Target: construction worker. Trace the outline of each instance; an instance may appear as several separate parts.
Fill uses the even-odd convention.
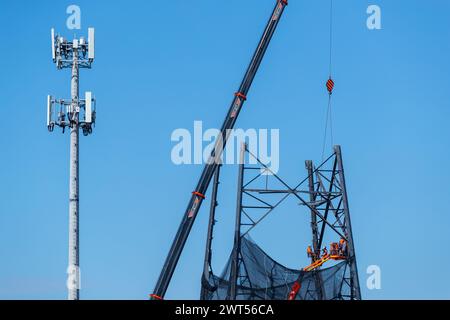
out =
[[[310,258],[314,257],[313,256],[313,252],[311,246],[308,246],[307,249],[307,256]]]
[[[345,239],[341,238],[339,242],[339,253],[341,256],[345,256],[346,254],[346,243]]]
[[[330,246],[330,253],[332,256],[337,255],[339,255],[339,250],[338,243],[331,243]]]
[[[322,251],[322,256],[324,256],[328,255],[328,251],[326,247],[324,247]]]

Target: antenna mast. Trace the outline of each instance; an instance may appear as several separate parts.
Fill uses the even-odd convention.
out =
[[[72,70],[71,79],[71,100],[55,99],[49,95],[47,98],[47,126],[49,131],[52,132],[55,126],[61,127],[64,134],[66,126],[70,129],[70,172],[69,195],[69,263],[67,271],[68,277],[67,281],[68,293],[68,300],[79,300],[80,281],[79,260],[79,129],[81,128],[84,136],[86,136],[92,133],[92,128],[95,124],[95,100],[90,92],[85,92],[85,99],[80,99],[79,94],[79,68],[90,68],[94,59],[94,28],[88,28],[88,40],[82,37],[69,41],[61,36],[55,34],[54,29],[51,29],[52,52],[52,58],[58,70],[69,68]]]

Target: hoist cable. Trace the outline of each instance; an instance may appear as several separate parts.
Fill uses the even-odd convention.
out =
[[[330,128],[330,140],[332,147],[334,142],[333,135],[332,112],[332,93],[334,86],[334,82],[332,79],[332,65],[333,59],[332,61],[333,39],[333,0],[330,0],[329,22],[329,78],[326,84],[327,89],[329,94],[328,100],[328,104],[326,113],[326,117],[324,135],[322,149],[322,160],[324,159],[325,149],[328,135],[328,125]]]

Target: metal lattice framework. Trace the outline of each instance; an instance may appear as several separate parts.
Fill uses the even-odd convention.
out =
[[[341,150],[340,146],[335,146],[332,155],[315,168],[312,161],[306,161],[307,177],[294,187],[290,187],[285,181],[272,171],[247,149],[245,143],[242,147],[239,167],[235,231],[233,251],[231,257],[231,269],[227,299],[234,300],[239,298],[237,288],[247,288],[251,287],[248,269],[245,263],[241,248],[241,241],[260,223],[289,197],[294,197],[302,207],[306,207],[311,213],[312,246],[313,250],[312,263],[317,261],[326,237],[345,239],[347,247],[343,276],[338,282],[340,287],[337,294],[331,297],[324,292],[319,268],[310,271],[316,284],[311,288],[307,288],[296,298],[303,299],[361,299],[356,260],[352,232]],[[213,274],[211,263],[211,249],[213,237],[219,180],[219,171],[217,169],[214,180],[204,267],[204,278]],[[279,188],[268,188],[268,179],[275,180]],[[255,165],[244,164],[246,155],[254,160]],[[201,299],[206,299],[205,289],[202,285]]]
[[[327,232],[333,232],[344,238],[348,244],[348,251],[347,262],[348,270],[345,274],[342,285],[351,288],[347,291],[341,290],[349,294],[343,293],[341,298],[346,299],[361,299],[354,245],[345,179],[341,150],[340,146],[335,146],[333,154],[323,163],[318,168],[314,169],[311,161],[306,161],[306,167],[308,171],[308,184],[310,192],[311,224],[313,237],[312,241],[314,252],[317,257],[320,253],[320,249],[324,242],[324,237]],[[317,211],[321,213],[321,216],[316,215]],[[331,169],[327,168],[327,164],[331,165]]]

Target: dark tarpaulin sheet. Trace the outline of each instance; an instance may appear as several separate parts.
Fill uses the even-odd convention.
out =
[[[347,292],[341,292],[349,287],[342,284],[346,268],[346,261],[341,262],[333,266],[328,268],[310,272],[305,272],[287,268],[274,260],[263,251],[257,244],[247,237],[243,237],[241,243],[241,254],[242,262],[239,269],[239,277],[236,300],[286,300],[295,281],[301,277],[301,288],[296,299],[305,300],[325,300],[340,299],[342,295],[350,294]],[[207,300],[225,300],[228,294],[231,265],[231,259],[229,259],[225,268],[221,276],[210,274],[208,278],[202,276],[202,286],[205,293],[203,298]]]

